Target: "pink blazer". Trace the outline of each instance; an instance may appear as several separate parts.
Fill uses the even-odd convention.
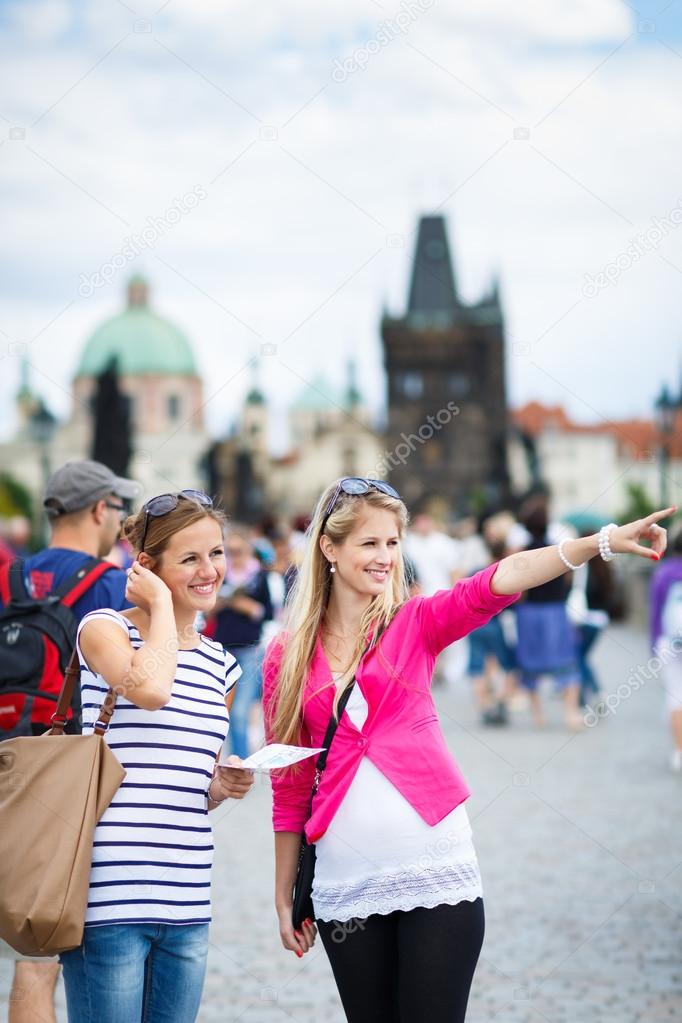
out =
[[[493,565],[455,584],[453,588],[428,597],[418,596],[409,600],[398,612],[376,647],[364,654],[355,678],[368,704],[368,718],[360,731],[354,726],[346,712],[342,715],[310,817],[309,808],[316,756],[295,767],[272,773],[274,831],[304,832],[311,843],[319,840],[328,828],[351,783],[364,755],[388,778],[428,824],[435,825],[471,794],[442,734],[431,692],[431,681],[436,657],[445,647],[485,623],[520,597],[520,593],[498,597],[491,593],[490,582],[497,566]],[[304,690],[302,744],[320,748],[331,714],[335,689],[330,668],[318,638]],[[276,683],[285,637],[274,638],[267,651],[264,666],[264,708],[267,722],[276,696]]]

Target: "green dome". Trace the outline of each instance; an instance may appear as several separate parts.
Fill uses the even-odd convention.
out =
[[[103,372],[115,357],[119,375],[161,374],[166,375],[198,375],[189,340],[178,328],[149,309],[147,303],[148,288],[145,281],[139,277],[132,277],[128,290],[128,307],[125,312],[106,321],[95,331],[86,344],[76,373],[76,377],[93,377]]]
[[[330,404],[339,404],[340,400],[337,389],[331,386],[326,378],[321,375],[316,375],[313,381],[306,386],[299,394],[292,406],[293,411],[328,411]]]

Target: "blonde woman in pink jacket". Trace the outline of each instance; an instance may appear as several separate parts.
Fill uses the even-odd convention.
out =
[[[511,556],[431,597],[408,597],[400,549],[408,514],[397,492],[383,481],[350,476],[333,483],[321,497],[309,530],[308,545],[289,610],[288,629],[269,646],[264,667],[264,706],[268,740],[320,748],[342,695],[346,700],[311,807],[316,758],[273,775],[273,821],[276,834],[276,905],[283,945],[300,957],[313,946],[318,928],[329,959],[349,1023],[459,1023],[464,1022],[470,987],[483,940],[484,918],[480,875],[465,806],[469,790],[442,736],[431,692],[431,678],[438,653],[516,601],[521,591],[541,584],[600,553],[607,559],[622,551],[658,559],[665,549],[666,531],[655,523],[671,509],[622,527],[611,525],[598,534]],[[312,915],[295,931],[292,918],[292,897],[303,833],[316,849]],[[652,548],[638,545],[641,538],[650,540]]]

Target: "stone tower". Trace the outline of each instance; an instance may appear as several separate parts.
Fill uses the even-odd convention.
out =
[[[466,305],[459,298],[447,237],[444,217],[423,216],[420,221],[412,271],[407,311],[402,317],[382,316],[381,330],[388,389],[387,459],[390,479],[411,507],[430,504],[447,515],[459,515],[497,506],[507,498],[506,431],[507,417],[503,320],[496,283],[478,304]]]

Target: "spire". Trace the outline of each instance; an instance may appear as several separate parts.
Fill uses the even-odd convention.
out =
[[[128,285],[128,304],[129,308],[138,307],[146,307],[148,304],[148,282],[141,276],[137,274],[130,278]]]
[[[420,219],[416,248],[412,271],[408,309],[408,314],[454,314],[459,307],[453,270],[447,237],[444,217],[428,215]]]
[[[259,385],[260,377],[260,364],[258,358],[255,356],[251,363],[251,373],[252,379],[251,386],[246,397],[246,405],[265,405],[265,397]]]
[[[31,416],[36,412],[39,404],[39,400],[32,390],[30,380],[30,365],[26,355],[22,355],[20,366],[20,376],[19,387],[15,396],[15,400],[17,413],[21,430],[26,429]]]
[[[30,382],[30,365],[27,356],[22,354],[20,366],[20,382],[19,389],[16,396],[19,401],[33,398]]]
[[[362,396],[357,386],[356,367],[355,361],[351,359],[347,363],[347,383],[344,398],[344,404],[350,411],[356,408],[361,404]]]
[[[672,399],[668,385],[664,383],[661,388],[660,393],[656,401],[656,406],[670,407],[672,404]]]

